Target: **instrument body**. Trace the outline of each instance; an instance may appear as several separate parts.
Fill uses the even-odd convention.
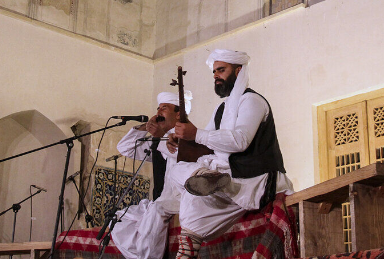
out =
[[[210,149],[204,145],[196,143],[195,141],[189,141],[182,139],[178,139],[178,154],[177,161],[196,162],[198,158],[204,155],[213,154],[213,150]],[[178,68],[178,83],[174,79],[172,85],[178,85],[179,93],[180,120],[181,123],[188,123],[187,115],[185,109],[184,92],[183,77],[186,73],[186,71],[182,71],[182,67],[180,65]]]

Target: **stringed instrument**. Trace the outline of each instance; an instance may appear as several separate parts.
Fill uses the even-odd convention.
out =
[[[213,154],[213,150],[210,149],[204,145],[196,143],[195,141],[189,141],[182,139],[178,139],[178,154],[177,161],[196,162],[198,158],[204,155]],[[181,123],[188,123],[187,115],[185,109],[184,92],[183,77],[186,73],[186,71],[182,71],[182,67],[180,65],[178,68],[178,81],[172,79],[171,85],[178,85],[179,95],[180,120]]]

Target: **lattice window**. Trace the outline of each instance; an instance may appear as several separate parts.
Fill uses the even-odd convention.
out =
[[[383,163],[384,161],[384,147],[378,147],[380,148],[376,148],[376,162],[380,162]]]
[[[375,137],[379,137],[384,136],[384,107],[377,107],[373,109],[374,128],[375,136]]]
[[[345,99],[319,107],[318,113],[319,139],[319,160],[320,176],[322,181],[335,177],[344,175],[372,163],[379,162],[384,163],[384,97],[377,96],[384,96],[384,88],[380,90]],[[352,231],[350,211],[350,203],[346,202],[342,204],[342,215],[345,252],[350,252],[354,249],[351,235]]]
[[[352,251],[352,247],[351,228],[351,217],[350,208],[350,204],[349,202],[347,203],[343,203],[342,206],[342,210],[343,226],[344,240],[345,250],[346,252],[350,252]]]
[[[366,111],[366,105],[364,101],[357,104],[330,110],[326,112],[326,142],[328,143],[326,151],[327,153],[328,179],[335,177],[340,176],[360,168],[368,164],[369,160],[367,153],[368,149],[368,139],[366,131],[367,126]]]
[[[361,167],[360,160],[360,152],[351,153],[339,156],[336,157],[336,176],[340,176],[351,172],[360,168]],[[350,203],[348,202],[342,204],[343,229],[344,237],[345,252],[350,252],[352,251],[351,228],[351,224]]]
[[[356,153],[352,153],[339,156],[336,157],[336,176],[340,176],[350,172],[358,169],[361,167],[360,160],[360,153],[358,152],[354,152]]]
[[[369,164],[368,153],[368,145],[367,122],[366,103],[363,101],[355,104],[331,109],[326,111],[326,129],[327,135],[325,136],[327,145],[328,178],[338,177],[347,174]],[[352,252],[352,238],[350,206],[349,202],[342,203],[342,216],[343,228],[339,230],[343,232],[343,243],[345,248],[345,252]]]
[[[335,144],[336,146],[341,145],[348,143],[356,142],[359,140],[358,121],[358,117],[356,113],[352,113],[354,114],[349,114],[344,116],[336,117],[334,120],[334,124]]]
[[[381,98],[376,98],[367,102],[368,121],[370,122],[368,129],[370,138],[369,137],[370,155],[370,159],[371,163],[376,162],[384,162],[384,97],[379,97]]]

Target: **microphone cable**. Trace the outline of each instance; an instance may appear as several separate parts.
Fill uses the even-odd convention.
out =
[[[135,142],[134,153],[132,169],[133,170],[132,175],[132,180],[130,181],[132,181],[135,174],[135,166],[136,158],[137,148],[140,144],[141,145],[145,142],[141,142],[138,146],[138,142],[140,140],[136,139]],[[130,206],[126,206],[126,207],[123,214],[119,217],[118,221],[120,221],[127,212],[129,207]],[[123,189],[122,187],[120,197],[123,193]],[[127,187],[128,189],[128,187],[131,182],[130,182],[129,182]],[[133,189],[133,185],[132,183],[132,187]]]
[[[104,129],[100,140],[98,145],[96,157],[92,167],[89,174],[88,179],[87,187],[82,198],[81,196],[80,199],[83,199],[86,195],[88,192],[90,184],[91,178],[92,173],[95,166],[97,162],[100,149],[101,143],[104,137],[106,130],[107,129]],[[70,226],[67,231],[63,239],[59,245],[55,250],[57,249],[58,250],[65,240],[74,223],[79,212],[77,211],[72,221]],[[110,120],[111,120],[111,116],[107,121],[105,127],[105,128],[107,127]],[[53,258],[54,255],[49,255],[49,257]],[[92,196],[90,200],[92,201]]]
[[[138,140],[135,140],[134,153],[132,169],[133,170],[132,174],[132,178],[131,180],[132,182],[135,172],[135,164],[136,160],[137,146]],[[120,221],[123,216],[125,215],[129,207],[130,206],[126,206],[126,207],[123,214],[119,217],[118,221]],[[123,195],[124,188],[122,188],[120,189],[120,193],[119,197],[120,195],[119,201],[121,197],[121,195]],[[130,183],[129,181],[127,184],[127,189]],[[124,173],[124,169],[123,167],[123,171]],[[129,193],[128,191],[127,196]]]
[[[135,168],[136,156],[138,144],[138,139],[135,140],[134,152],[133,163],[132,167],[133,167],[132,177],[131,181],[132,181],[135,173]],[[102,246],[107,238],[111,235],[111,230],[108,230],[108,232],[101,240],[99,244],[99,253],[100,255],[103,251],[102,250],[103,246]],[[121,220],[126,213],[127,213],[129,206],[126,206],[125,210],[124,208],[124,213],[118,218],[117,222],[121,221]],[[121,186],[117,201],[119,201],[120,200],[122,195],[123,195],[124,188],[122,187]],[[127,157],[125,155],[125,158],[123,166],[122,173],[124,173],[125,164],[126,160]],[[128,187],[131,182],[127,183]],[[117,190],[115,194],[116,196],[117,194]],[[114,206],[117,205],[116,203]],[[116,173],[117,175],[117,170]],[[133,183],[132,186],[133,188]],[[127,194],[128,195],[129,191]]]
[[[90,186],[91,176],[98,159],[99,154],[100,150],[101,143],[104,137],[106,130],[106,129],[104,129],[100,140],[98,146],[95,160],[93,164],[89,174],[88,179],[87,187],[84,193],[84,196],[80,198],[84,198],[88,192]],[[105,128],[109,125],[108,124],[112,117],[110,117],[107,121],[105,127]],[[92,200],[93,196],[92,198],[91,196],[91,202]]]
[[[62,241],[60,243],[55,249],[57,249],[58,250],[61,246],[65,240],[76,219],[76,218],[79,213],[78,211],[77,211],[73,219],[69,228],[66,232],[65,236],[64,236]],[[53,254],[52,257],[53,259]]]

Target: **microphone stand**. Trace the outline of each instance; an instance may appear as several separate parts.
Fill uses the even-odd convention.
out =
[[[114,179],[113,194],[112,201],[113,207],[115,206],[117,195],[117,159],[121,156],[117,155],[115,155],[106,160],[107,162],[111,160],[114,160]]]
[[[100,249],[100,254],[99,259],[101,259],[104,253],[105,248],[108,246],[110,239],[110,235],[115,225],[118,221],[116,213],[118,208],[127,194],[135,180],[140,170],[147,158],[151,153],[151,151],[146,149],[144,151],[146,154],[139,167],[134,174],[132,178],[132,179],[117,203],[118,204],[114,204],[113,208],[107,215],[105,219],[103,227],[101,229],[98,234],[96,238],[98,240],[100,240],[105,232],[105,231],[109,224],[111,222],[108,233],[106,235],[103,239],[102,242],[103,245],[101,251]]]
[[[18,211],[21,209],[21,205],[20,204],[36,195],[42,191],[43,190],[38,190],[37,192],[33,194],[21,201],[15,204],[14,204],[8,209],[0,213],[0,217],[1,216],[10,210],[13,209],[14,215],[13,229],[12,236],[12,243],[14,243],[15,234],[16,220]],[[12,258],[12,255],[9,257]]]
[[[67,178],[67,174],[68,170],[71,151],[73,147],[73,140],[89,135],[105,130],[115,127],[125,125],[126,123],[126,119],[116,124],[106,127],[90,132],[69,138],[65,139],[49,145],[45,146],[29,151],[13,156],[0,160],[0,163],[8,160],[28,154],[34,152],[54,146],[60,144],[66,144],[67,148],[67,152],[62,182],[56,218],[54,232],[53,236],[51,249],[49,257],[53,258],[58,229],[58,225],[59,225],[62,207],[64,203],[64,197],[65,183]]]
[[[89,222],[93,228],[94,227],[93,218],[89,213],[84,202],[84,200],[80,193],[79,189],[73,176],[72,178],[68,179],[73,182],[78,193],[83,207],[84,207],[86,214],[85,218],[86,222],[87,229],[88,227],[89,229]]]

